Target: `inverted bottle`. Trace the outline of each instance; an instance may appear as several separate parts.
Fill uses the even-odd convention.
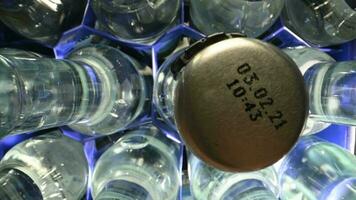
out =
[[[164,136],[158,129],[151,126],[147,126],[139,129],[128,132],[103,154],[98,160],[93,173],[92,190],[92,195],[95,200],[114,199],[125,199],[132,200],[137,199],[158,200],[163,199],[170,200],[177,199],[180,182],[180,175],[178,163],[179,161],[179,146],[175,143]]]
[[[208,35],[219,32],[239,32],[251,37],[256,37],[262,34],[269,29],[279,16],[284,5],[284,0],[278,0],[255,1],[241,0],[192,0],[190,3],[190,14],[193,25],[205,34]]]
[[[0,91],[0,115],[0,131],[1,135],[29,132],[54,127],[66,125],[79,132],[91,135],[111,134],[131,123],[143,110],[150,97],[146,87],[146,81],[139,71],[144,69],[137,62],[118,50],[107,46],[90,46],[78,50],[71,54],[70,59],[60,60],[45,58],[29,58],[25,56],[0,55],[0,80],[2,87]]]
[[[195,199],[200,200],[213,200],[217,199],[226,200],[232,199],[247,200],[251,199],[266,200],[277,200],[278,193],[277,184],[277,175],[273,167],[271,167],[257,171],[245,173],[233,173],[221,171],[208,165],[191,154],[189,156],[189,177],[191,184],[191,191]]]
[[[317,46],[326,46],[340,44],[356,39],[356,2],[352,0],[286,0],[285,4],[285,8],[282,15],[285,25],[305,40]]]
[[[309,106],[310,112],[309,116],[312,120],[317,121],[355,126],[356,124],[356,61],[337,62],[330,58],[327,54],[312,48],[305,47],[303,48],[294,48],[286,49],[285,51],[298,65],[304,74],[305,81],[309,94]]]
[[[0,20],[10,28],[15,31],[26,37],[46,44],[53,45],[58,41],[62,33],[76,25],[79,25],[83,17],[86,3],[86,0],[79,0],[74,3],[71,1],[66,0],[52,1],[42,1],[30,0],[26,1],[18,0],[9,1],[5,0],[0,0]]]
[[[279,179],[281,191],[281,199],[286,200],[297,198],[300,199],[312,200],[323,199],[327,200],[340,199],[356,199],[356,194],[354,189],[356,186],[356,168],[355,170],[356,159],[354,155],[342,148],[313,136],[304,136],[300,140],[294,148],[287,156],[282,163],[279,173],[280,175]]]
[[[53,130],[43,135],[35,137],[20,143],[8,151],[0,163],[0,199],[34,200],[47,199],[53,200],[72,199],[80,199],[85,194],[87,186],[88,166],[82,144],[66,137],[58,130]]]
[[[302,76],[295,63],[276,47],[258,40],[247,38],[230,38],[238,35],[232,34],[217,34],[204,39],[192,45],[187,49],[177,53],[168,58],[161,67],[156,78],[154,89],[154,103],[159,113],[171,127],[178,130],[182,139],[191,151],[200,159],[212,166],[222,170],[235,172],[250,171],[264,168],[279,160],[294,144],[302,130],[307,112],[307,98]]]
[[[180,0],[162,0],[156,1],[148,0],[114,0],[110,1],[104,0],[92,0],[92,6],[100,25],[110,32],[114,35],[125,41],[142,43],[144,44],[148,44],[153,42],[167,30],[175,25],[179,17]]]

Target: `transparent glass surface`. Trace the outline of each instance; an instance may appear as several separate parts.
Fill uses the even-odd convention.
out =
[[[318,63],[331,62],[335,62],[335,60],[330,56],[328,54],[321,51],[315,48],[311,48],[302,46],[298,47],[296,47],[286,48],[282,50],[296,63],[303,75],[304,75],[306,71],[314,65]],[[313,118],[309,116],[306,122],[303,130],[302,135],[313,134],[317,133],[325,129],[330,126],[330,124]]]
[[[150,98],[145,79],[140,71],[144,69],[139,64],[117,49],[105,46],[90,46],[78,50],[72,54],[70,60],[60,60],[45,58],[37,58],[22,56],[0,55],[0,110],[0,131],[1,135],[21,133],[70,124],[73,129],[86,134],[109,134],[114,133],[132,122],[144,109]]]
[[[188,171],[186,170],[184,170],[182,176],[182,184],[181,188],[182,192],[182,198],[180,199],[185,200],[194,200],[194,199],[191,193],[190,188],[190,182],[188,174]]]
[[[189,157],[188,165],[190,184],[192,194],[196,200],[214,200],[218,199],[225,200],[232,200],[236,199],[243,200],[277,200],[278,193],[277,184],[277,175],[273,167],[266,168],[262,170],[245,173],[234,173],[221,171],[206,164],[197,158],[191,153]]]
[[[82,91],[79,74],[76,69],[82,69],[77,64],[67,61],[61,61],[45,58],[34,58],[7,56],[0,55],[0,123],[0,131],[1,135],[5,135],[9,133],[22,133],[55,126],[60,126],[78,120],[83,114],[84,109],[79,111],[80,105],[80,98]],[[83,73],[83,70],[77,70],[79,71]]]
[[[306,136],[301,138],[297,144],[282,163],[279,174],[280,174],[279,181],[281,189],[281,199],[286,200],[300,199],[307,200],[316,200],[325,199],[329,200],[334,199],[343,199],[347,200],[356,199],[356,167],[356,157],[340,147],[312,136]]]
[[[0,51],[0,55],[12,56],[15,57],[32,58],[38,58],[43,57],[43,56],[34,52],[17,49],[9,48],[1,48]]]
[[[178,162],[178,145],[164,137],[164,134],[153,127],[140,127],[142,128],[127,133],[103,154],[98,160],[93,173],[92,190],[92,195],[94,199],[121,199],[134,200],[138,199],[155,200],[172,200],[177,198],[180,184],[180,176]]]
[[[57,0],[53,1],[49,0],[10,0],[12,1],[4,0],[0,0],[0,20],[10,28],[13,30],[26,37],[32,39],[48,44],[55,44],[59,39],[62,33],[73,26],[80,24],[85,8],[87,0],[76,0],[75,2],[70,0]]]
[[[353,0],[285,0],[285,8],[282,15],[286,26],[296,33],[305,40],[317,46],[325,46],[339,44],[356,39],[356,2]]]
[[[279,16],[284,5],[284,0],[190,0],[190,14],[192,22],[202,32],[207,35],[218,32],[239,32],[245,34],[250,37],[256,37],[268,30]]]
[[[173,73],[171,71],[171,64],[180,56],[184,53],[185,48],[168,57],[165,61],[160,67],[157,73],[156,80],[154,81],[153,98],[154,104],[159,114],[162,116],[164,120],[171,128],[176,129],[175,121],[174,116],[174,104],[173,106],[174,101],[175,89],[177,85],[178,81],[174,79]]]
[[[92,0],[92,7],[101,25],[114,35],[124,40],[145,43],[151,43],[160,36],[167,30],[176,24],[176,22],[179,18],[180,0]]]
[[[114,133],[127,126],[143,113],[149,109],[152,93],[152,72],[150,68],[143,66],[135,60],[117,49],[106,46],[92,46],[80,49],[71,54],[69,59],[77,63],[81,63],[87,74],[90,78],[90,83],[93,87],[88,89],[89,97],[80,99],[88,101],[87,106],[94,109],[94,112],[86,112],[81,120],[76,123],[70,125],[71,128],[79,132],[94,135],[106,135]]]
[[[84,152],[82,144],[66,137],[59,131],[59,130],[55,130],[43,135],[35,137],[20,143],[8,151],[0,163],[0,172],[3,176],[0,177],[1,188],[0,191],[0,197],[10,196],[10,199],[22,199],[26,200],[39,199],[61,200],[66,199],[79,199],[86,193],[88,170],[88,164]]]
[[[43,199],[41,193],[41,192],[32,179],[22,172],[18,170],[14,169],[10,169],[8,170],[4,170],[0,172],[0,185],[1,183],[0,192],[0,198],[3,200],[41,200]]]
[[[350,61],[346,62],[319,63],[306,71],[304,78],[309,90],[310,117],[317,120],[334,123],[356,126],[356,61]]]

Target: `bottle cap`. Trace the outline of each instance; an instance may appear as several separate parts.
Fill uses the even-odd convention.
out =
[[[276,162],[292,148],[301,133],[307,114],[308,106],[307,95],[304,84],[303,78],[296,65],[290,58],[277,48],[259,40],[240,37],[236,38],[224,39],[213,44],[206,42],[209,38],[198,42],[200,47],[200,51],[193,47],[195,55],[188,49],[186,53],[178,63],[187,65],[179,67],[173,64],[172,70],[178,77],[178,82],[175,94],[174,110],[177,127],[183,139],[190,151],[208,164],[224,171],[248,171],[257,170],[268,166]]]

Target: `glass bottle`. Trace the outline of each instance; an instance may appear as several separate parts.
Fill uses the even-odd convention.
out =
[[[175,25],[179,17],[180,0],[106,0],[92,0],[92,7],[98,19],[100,25],[102,26],[114,35],[125,41],[137,42],[145,44],[152,43],[166,31]]]
[[[10,1],[4,0],[0,0],[0,20],[10,28],[15,31],[26,37],[46,44],[53,45],[59,40],[62,33],[75,25],[79,25],[82,19],[87,1],[85,0],[79,0],[74,3],[70,0],[43,1],[31,0],[26,1],[20,0],[14,0]]]
[[[284,0],[266,0],[262,1],[240,0],[190,0],[190,14],[193,25],[205,34],[208,35],[218,32],[239,32],[251,37],[257,37],[259,36],[269,29],[279,16],[284,5]]]
[[[120,139],[100,157],[94,169],[92,185],[92,195],[95,200],[112,199],[147,199],[158,200],[162,199],[169,200],[177,199],[180,183],[179,157],[180,155],[178,145],[164,136],[162,132],[152,126],[146,126],[129,132]]]
[[[0,96],[0,131],[1,135],[22,133],[60,126],[68,125],[73,129],[84,134],[95,135],[109,134],[114,133],[128,125],[140,115],[149,101],[148,82],[150,78],[149,72],[138,63],[127,55],[116,49],[106,46],[87,46],[72,53],[68,59],[60,60],[45,58],[24,57],[7,55],[0,55]]]
[[[313,48],[304,47],[300,46],[301,47],[292,47],[283,49],[284,52],[293,59],[293,61],[297,64],[300,71],[301,71],[303,75],[307,70],[308,69],[315,64],[325,62],[335,62],[335,60],[329,55],[317,49]],[[325,129],[331,125],[328,123],[319,121],[314,119],[310,117],[308,117],[307,121],[303,130],[303,135],[312,134],[317,133]]]
[[[306,136],[301,138],[295,147],[287,156],[282,163],[279,173],[280,175],[279,180],[281,191],[281,199],[286,200],[295,199],[316,200],[321,199],[325,200],[344,199],[356,199],[356,194],[355,190],[356,186],[356,158],[354,155],[338,146],[322,140],[314,136]]]
[[[282,19],[284,20],[284,24],[302,38],[307,41],[317,46],[325,46],[334,45],[347,42],[356,39],[356,2],[353,0],[286,0],[285,4],[285,8],[282,15]]]
[[[280,159],[294,144],[302,130],[307,114],[307,98],[303,78],[295,63],[279,49],[271,45],[255,39],[241,37],[229,34],[214,34],[203,39],[180,51],[168,57],[160,67],[157,74],[153,94],[153,99],[156,110],[163,119],[173,130],[177,130],[179,134],[192,153],[209,165],[221,170],[233,172],[240,172],[253,171],[267,167]],[[249,152],[243,155],[235,153],[240,151]],[[271,152],[266,154],[266,150]]]
[[[153,101],[159,114],[163,117],[165,123],[168,124],[175,131],[176,127],[174,116],[174,105],[175,89],[178,82],[175,78],[173,72],[171,71],[171,67],[175,60],[181,56],[187,48],[183,48],[183,49],[176,52],[170,55],[163,63],[158,70],[156,79],[154,83],[153,96]]]
[[[79,199],[85,194],[87,186],[88,170],[87,161],[84,152],[82,144],[65,136],[58,130],[52,130],[44,135],[38,136],[25,141],[18,144],[7,152],[0,163],[0,199],[33,200],[46,199],[50,200],[75,199]]]
[[[197,158],[192,154],[190,154],[188,163],[189,177],[191,184],[191,191],[195,200],[216,200],[214,199],[229,200],[233,199],[246,200],[254,199],[263,200],[277,200],[278,191],[277,186],[277,175],[273,167],[270,167],[262,170],[243,173],[232,173],[218,170],[206,164]]]
[[[310,109],[309,118],[313,121],[320,121],[330,123],[335,123],[356,126],[356,62],[354,61],[336,62],[328,55],[316,49],[305,47],[294,48],[286,49],[285,51],[297,64],[301,68],[309,94],[309,111]]]

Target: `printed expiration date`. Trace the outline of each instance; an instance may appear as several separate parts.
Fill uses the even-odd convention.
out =
[[[255,88],[254,85],[256,83],[260,80],[257,73],[252,71],[252,67],[247,63],[245,63],[237,67],[237,74],[239,75],[239,79],[235,79],[232,81],[226,84],[227,88],[232,92],[233,96],[239,99],[245,106],[245,112],[247,112],[251,121],[256,121],[263,118],[263,117],[267,117],[274,127],[275,129],[279,129],[289,122],[284,119],[282,111],[276,110],[270,111],[273,107],[274,102],[273,98],[268,96],[268,90],[263,87],[259,87]],[[247,99],[247,93],[252,93],[248,96],[253,96],[253,99]]]

